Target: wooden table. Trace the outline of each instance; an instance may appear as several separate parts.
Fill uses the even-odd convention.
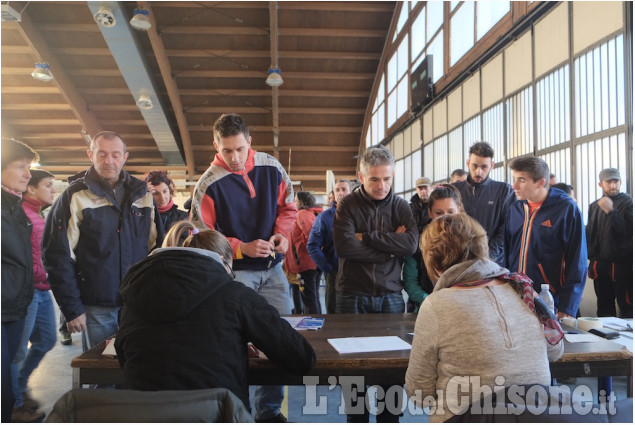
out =
[[[323,328],[318,331],[301,331],[315,350],[317,359],[316,366],[308,375],[318,377],[320,385],[328,385],[333,383],[333,377],[330,382],[328,377],[353,376],[364,376],[366,384],[378,384],[382,385],[403,384],[408,362],[410,351],[404,350],[372,353],[340,354],[328,343],[327,338],[374,336],[397,336],[410,343],[412,338],[407,334],[413,332],[416,314],[407,314],[323,315],[326,319]],[[561,359],[550,364],[551,371],[553,378],[576,377],[625,376],[632,378],[632,354],[626,347],[607,341],[594,343],[565,343],[565,353]],[[84,384],[123,384],[123,375],[117,359],[100,355],[104,347],[102,343],[72,360],[71,365],[73,369],[73,388],[79,388]],[[299,385],[303,384],[303,377],[288,374],[281,368],[264,359],[250,359],[249,372],[249,384],[272,384]]]

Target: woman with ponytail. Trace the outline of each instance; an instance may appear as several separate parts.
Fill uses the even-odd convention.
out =
[[[145,259],[131,267],[123,279],[120,292],[124,302],[115,346],[128,388],[148,391],[226,388],[239,397],[248,409],[249,403],[247,372],[249,355],[257,355],[260,350],[273,362],[291,373],[302,375],[307,374],[315,365],[315,354],[312,346],[281,317],[275,309],[259,294],[236,280],[232,268],[232,250],[226,238],[215,230],[199,230],[186,220],[174,224],[164,239],[163,247],[155,250]]]

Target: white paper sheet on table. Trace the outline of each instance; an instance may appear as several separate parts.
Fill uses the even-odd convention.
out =
[[[632,331],[632,320],[626,320],[615,317],[602,317],[601,319],[603,322],[604,327],[615,330],[620,331]]]
[[[593,334],[583,333],[574,333],[576,334],[569,333],[565,333],[564,337],[567,341],[572,343],[589,342],[599,342],[608,341],[605,339],[600,337]]]
[[[328,341],[340,354],[370,352],[388,351],[401,350],[411,350],[411,345],[400,338],[395,336],[384,336],[382,337],[360,337],[338,338],[328,339]]]

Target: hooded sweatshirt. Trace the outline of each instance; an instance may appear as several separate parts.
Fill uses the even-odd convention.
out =
[[[228,388],[249,407],[247,371],[248,365],[247,343],[251,342],[272,361],[288,371],[299,375],[306,374],[315,365],[315,353],[310,344],[284,320],[280,318],[278,312],[261,296],[229,276],[216,253],[189,248],[157,249],[153,254],[130,268],[123,281],[121,291],[124,304],[115,345],[119,361],[123,369],[126,386],[138,390],[186,390],[212,388]]]

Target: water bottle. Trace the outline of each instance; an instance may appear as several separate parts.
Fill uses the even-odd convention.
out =
[[[548,284],[541,284],[541,291],[539,294],[539,296],[545,303],[549,308],[552,313],[555,314],[555,307],[554,300],[550,292]]]

